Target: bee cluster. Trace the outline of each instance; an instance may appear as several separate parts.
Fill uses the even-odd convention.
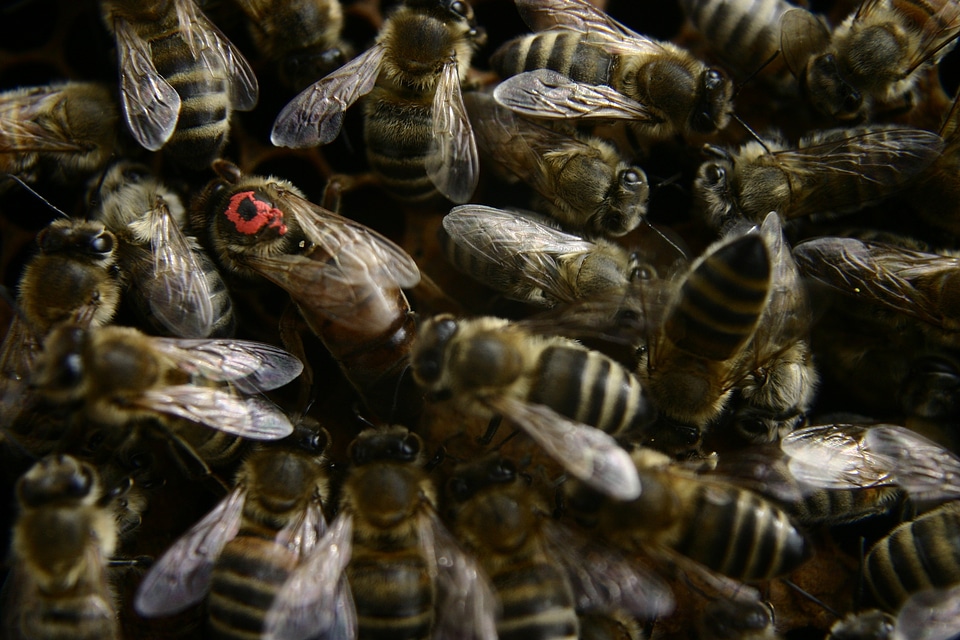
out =
[[[28,0],[8,6],[0,32],[0,273],[11,296],[0,358],[0,427],[4,499],[0,527],[8,548],[0,610],[3,637],[556,638],[948,638],[960,631],[960,512],[958,304],[960,205],[960,117],[951,49],[960,31],[958,0],[680,0],[664,3],[570,0],[151,0]]]

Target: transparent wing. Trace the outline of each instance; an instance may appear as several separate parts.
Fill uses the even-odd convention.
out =
[[[132,404],[158,413],[174,415],[230,434],[257,440],[271,440],[284,438],[293,432],[293,426],[284,412],[267,400],[256,396],[242,397],[223,389],[190,385],[177,385],[143,392]]]
[[[331,633],[331,637],[356,628],[355,613],[349,591],[343,574],[352,554],[352,542],[353,520],[350,514],[344,513],[335,520],[312,552],[292,574],[277,594],[266,616],[264,627],[264,638],[275,640],[302,640]]]
[[[155,348],[174,360],[178,368],[187,373],[217,382],[230,382],[233,387],[244,393],[254,393],[278,388],[290,382],[300,375],[304,367],[299,359],[284,350],[265,343],[244,340],[222,339],[198,339],[152,338]]]
[[[460,80],[455,55],[445,63],[438,82],[432,105],[432,137],[425,163],[427,174],[440,193],[455,203],[466,202],[475,191],[479,178],[479,160],[473,130],[461,95]]]
[[[801,482],[817,487],[832,489],[864,488],[894,484],[894,460],[879,454],[866,446],[863,439],[871,427],[863,425],[843,424],[830,424],[813,426],[799,429],[783,437],[781,441],[781,448],[790,458],[788,465],[792,475]]]
[[[468,250],[473,257],[490,267],[504,272],[504,287],[516,288],[516,279],[522,279],[556,300],[571,302],[577,299],[576,291],[561,271],[561,261],[591,252],[595,245],[574,235],[566,233],[530,216],[485,206],[470,204],[454,207],[443,220],[443,227],[453,242]]]
[[[198,262],[194,249],[172,216],[165,202],[158,198],[157,206],[145,214],[151,246],[152,277],[149,281],[138,283],[150,303],[151,311],[172,334],[188,338],[203,338],[213,329],[214,313],[210,291],[205,273]]]
[[[177,124],[181,102],[180,97],[171,85],[159,74],[154,65],[149,44],[141,38],[127,21],[117,17],[114,22],[119,62],[121,103],[126,121],[133,136],[141,146],[152,151],[158,150],[169,140]]]
[[[384,53],[383,44],[377,43],[361,55],[326,76],[303,91],[287,104],[276,118],[271,135],[271,142],[276,146],[299,148],[313,147],[331,142],[339,134],[346,110],[361,97],[372,90],[378,77]]]
[[[960,585],[947,588],[922,590],[911,595],[904,603],[897,614],[895,638],[899,640],[909,638],[913,640],[946,640],[956,637],[957,630],[960,629]]]
[[[928,285],[945,275],[955,272],[960,263],[957,258],[919,252],[881,243],[867,242],[852,238],[825,237],[800,243],[793,250],[798,265],[805,275],[849,295],[883,305],[896,311],[908,314],[935,326],[943,327],[946,319],[940,300],[941,292],[940,287]]]
[[[529,403],[509,397],[488,400],[492,408],[517,424],[552,457],[558,461],[566,470],[595,489],[618,500],[626,501],[636,499],[641,493],[640,479],[635,466],[627,452],[608,434],[591,426],[568,419],[545,405]]]
[[[24,396],[29,393],[28,388],[29,377],[34,363],[42,351],[40,339],[21,317],[18,313],[14,313],[0,348],[0,424],[11,425],[13,420],[23,409]]]
[[[675,604],[670,588],[662,578],[633,558],[629,558],[615,548],[577,534],[557,523],[547,522],[544,527],[544,535],[551,559],[558,562],[570,579],[577,602],[577,611],[600,611],[623,610],[641,618],[650,618],[671,614]]]
[[[495,640],[497,636],[496,627],[497,599],[487,577],[482,571],[475,559],[463,551],[432,509],[425,508],[419,518],[420,545],[436,580],[437,590],[436,615],[432,636],[433,640]]]
[[[787,11],[780,18],[780,37],[781,49],[786,63],[794,77],[800,78],[804,75],[807,63],[810,57],[818,54],[826,49],[830,42],[831,38],[830,32],[822,20],[805,9],[795,8]]]
[[[867,431],[864,437],[864,446],[871,452],[893,462],[893,472],[896,484],[909,493],[914,500],[934,500],[955,499],[960,497],[960,459],[950,451],[909,429],[893,425],[877,425]]]
[[[954,0],[944,0],[936,3],[925,3],[924,10],[934,6],[940,6],[935,12],[927,16],[919,31],[919,41],[913,50],[907,63],[906,77],[927,61],[936,61],[952,47],[954,41],[960,33],[960,4]],[[896,3],[879,2],[875,0],[865,0],[857,11],[857,21],[868,21],[872,13],[882,11],[889,6],[903,15],[904,23],[909,24],[916,22],[916,13],[910,11],[909,5],[901,6]]]
[[[46,129],[37,122],[36,118],[47,113],[50,104],[61,100],[62,86],[54,85],[0,93],[0,153],[16,153],[52,151],[86,151],[82,143],[69,140]]]
[[[287,524],[277,535],[277,542],[294,551],[301,561],[310,556],[326,531],[327,525],[323,512],[320,498],[315,496],[313,500],[307,505],[295,519]]]
[[[626,39],[642,41],[648,41],[649,39],[633,31],[611,17],[587,0],[517,0],[516,5],[521,17],[535,32],[553,29],[560,29],[595,35],[606,40],[615,41]]]
[[[515,75],[501,82],[494,91],[494,98],[502,106],[526,116],[556,119],[576,118],[583,119],[626,119],[634,121],[654,123],[661,121],[650,109],[606,85],[595,85],[578,82],[555,71],[544,68]]]
[[[209,588],[214,563],[227,543],[236,537],[239,530],[246,491],[241,487],[237,487],[220,502],[214,509],[182,536],[153,564],[138,588],[134,601],[134,607],[138,614],[147,617],[172,615],[202,600]]]
[[[258,82],[252,69],[244,57],[219,29],[202,13],[193,0],[175,0],[181,36],[186,43],[194,57],[200,61],[204,67],[215,72],[225,71],[230,84],[230,102],[232,107],[240,111],[248,111],[256,106],[258,99]]]

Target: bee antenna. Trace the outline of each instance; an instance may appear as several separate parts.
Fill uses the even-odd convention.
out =
[[[361,413],[361,409],[358,402],[355,402],[352,407],[352,411],[357,421],[369,428],[378,428],[375,424]]]
[[[960,88],[958,88],[956,95],[955,95],[950,108],[945,116],[938,132],[941,137],[946,137],[947,128],[953,123],[956,125],[953,130],[948,134],[951,136],[956,136],[960,130],[960,122],[955,122],[957,118],[958,108],[960,105]]]
[[[838,619],[842,617],[837,611],[809,592],[787,578],[782,578],[782,582],[795,591],[812,602],[818,605]]]
[[[765,61],[745,79],[736,85],[733,92],[732,100],[736,98],[742,89],[747,85],[768,66],[774,62],[781,53],[779,49]]]
[[[670,246],[683,259],[687,259],[688,257],[683,249],[681,248],[661,231],[659,228],[644,218],[648,228],[654,232]]]
[[[13,180],[44,203],[51,209],[65,218],[70,218],[70,216],[51,203],[30,186],[17,176],[7,172],[7,177]]]
[[[741,118],[735,114],[731,116],[755,139],[768,154],[772,153],[761,136]]]

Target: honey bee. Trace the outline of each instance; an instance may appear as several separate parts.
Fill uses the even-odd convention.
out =
[[[708,41],[711,52],[720,58],[731,69],[745,75],[755,73],[761,63],[774,61],[780,49],[780,23],[782,15],[795,6],[783,0],[680,0],[680,4],[694,28]],[[782,64],[774,67],[764,67],[764,73],[770,78]]]
[[[495,52],[491,59],[492,66],[505,80],[495,89],[494,96],[498,103],[521,114],[540,118],[625,119],[645,135],[665,140],[675,134],[710,134],[726,127],[732,113],[732,85],[722,71],[708,67],[680,47],[635,33],[585,0],[517,0],[517,6],[526,23],[538,33],[510,40]]]
[[[120,96],[124,118],[132,135],[141,146],[152,151],[165,147],[179,162],[192,169],[204,169],[219,156],[227,140],[230,114],[234,110],[244,111],[252,109],[258,101],[258,83],[253,71],[240,53],[206,17],[192,0],[101,0],[102,16],[107,29],[116,37],[120,79]]]
[[[417,393],[405,375],[411,341],[416,334],[414,318],[402,289],[416,286],[421,276],[415,261],[395,244],[369,228],[309,202],[298,189],[285,180],[241,175],[236,167],[223,162],[215,164],[222,177],[211,183],[200,197],[195,208],[209,232],[211,243],[222,263],[234,272],[267,278],[288,292],[311,328],[337,360],[343,373],[376,414],[387,417],[416,415],[417,406],[397,406],[399,401],[416,405]]]
[[[255,44],[264,56],[279,63],[280,78],[287,85],[299,90],[343,64],[350,48],[340,38],[343,25],[343,12],[339,0],[298,0],[294,1],[260,0],[235,0],[247,17],[248,30]]]
[[[346,575],[356,605],[357,629],[361,638],[388,636],[394,638],[459,638],[478,640],[492,640],[497,637],[495,625],[496,599],[487,580],[473,559],[462,550],[437,516],[435,488],[423,465],[422,439],[402,427],[370,428],[360,433],[347,450],[352,464],[344,481],[339,515],[310,558],[289,579],[268,618],[268,627],[279,637],[313,637],[317,630],[331,629],[333,613],[340,609],[334,602],[340,577]],[[286,597],[287,592],[299,593],[299,599]]]
[[[48,179],[58,183],[66,183],[96,172],[105,166],[116,147],[118,113],[115,101],[105,85],[85,82],[68,82],[60,84],[21,88],[0,93],[0,173],[16,175],[27,182],[36,183]]]
[[[960,5],[954,0],[864,0],[855,11],[831,31],[822,19],[804,9],[793,8],[781,17],[781,47],[786,63],[807,93],[814,107],[822,113],[840,120],[861,119],[879,111],[913,107],[919,96],[915,95],[917,72],[930,62],[935,64],[951,47],[960,30]]]
[[[529,121],[498,105],[488,94],[472,93],[464,98],[481,150],[506,170],[530,186],[542,196],[545,211],[566,229],[593,237],[619,237],[633,230],[644,220],[649,196],[649,183],[642,169],[627,164],[613,144],[602,138],[583,134],[567,135]]]
[[[31,376],[31,383],[44,398],[53,404],[79,403],[86,419],[103,424],[120,426],[139,418],[179,418],[232,434],[253,439],[277,439],[290,434],[292,428],[288,419],[271,403],[253,394],[281,386],[298,377],[303,365],[287,352],[262,343],[237,340],[191,340],[150,337],[132,328],[112,326],[84,329],[71,323],[57,327],[49,334]]]
[[[944,345],[957,346],[960,327],[960,310],[954,309],[953,287],[960,284],[958,267],[960,259],[952,256],[918,251],[883,242],[864,241],[854,238],[824,237],[799,243],[793,250],[796,261],[804,275],[856,299],[887,309],[886,315],[874,314],[896,329],[906,324],[906,317],[920,320],[919,326],[925,335]]]
[[[12,569],[4,592],[11,599],[4,603],[4,621],[11,638],[54,638],[66,635],[82,639],[116,639],[120,637],[116,595],[108,579],[107,564],[114,552],[118,538],[116,521],[109,505],[110,497],[94,468],[69,456],[59,455],[42,458],[17,481],[16,496],[20,511],[13,528]]]
[[[752,491],[727,481],[688,471],[671,462],[669,456],[643,447],[632,454],[643,488],[640,497],[628,503],[602,500],[591,490],[579,483],[569,483],[567,489],[568,503],[582,521],[628,552],[646,552],[663,557],[706,576],[702,568],[719,573],[717,585],[723,585],[722,576],[744,581],[762,581],[790,573],[810,556],[811,546],[806,537],[793,523],[786,512]],[[752,600],[756,594],[743,585],[740,600]]]
[[[475,25],[472,8],[462,0],[409,0],[388,17],[373,47],[300,93],[278,115],[270,138],[275,146],[308,147],[330,143],[339,133],[346,110],[360,98],[370,93],[365,106],[365,138],[368,160],[389,191],[402,201],[421,202],[433,199],[437,192],[457,204],[468,200],[478,182],[479,161],[473,132],[461,95],[461,84],[467,73],[473,53],[485,40],[485,33]]]
[[[121,286],[116,266],[117,238],[100,223],[60,217],[38,233],[36,240],[40,252],[28,261],[20,281],[17,307],[20,313],[14,314],[0,349],[0,414],[7,425],[19,410],[33,365],[40,352],[43,339],[54,326],[62,322],[75,322],[82,326],[101,326],[111,321],[121,299]]]
[[[473,552],[490,578],[503,608],[496,627],[500,640],[524,638],[580,638],[578,611],[623,611],[646,617],[669,613],[673,606],[673,600],[665,581],[606,547],[587,541],[549,518],[549,511],[534,489],[519,482],[518,472],[513,463],[495,454],[458,467],[448,486],[455,503],[455,531],[468,550]]]
[[[235,487],[213,510],[173,544],[151,568],[138,588],[134,603],[137,613],[149,617],[171,615],[198,603],[209,594],[207,609],[210,630],[219,638],[244,638],[265,633],[267,613],[293,571],[310,557],[327,531],[324,509],[329,507],[329,466],[323,454],[330,440],[326,431],[311,421],[301,421],[287,439],[256,448],[244,461],[237,475]]]
[[[642,346],[637,371],[653,402],[667,423],[676,423],[701,430],[719,416],[749,361],[749,346],[768,302],[772,268],[766,243],[759,233],[750,232],[722,239],[710,247],[691,266],[679,285],[668,296],[662,324],[654,324],[655,330]]]
[[[632,281],[648,268],[640,263],[638,255],[629,253],[618,245],[602,239],[587,240],[555,228],[551,222],[535,214],[511,212],[481,205],[461,205],[453,208],[444,218],[441,244],[448,259],[460,270],[501,292],[508,298],[547,307],[626,291]]]
[[[816,132],[804,138],[793,148],[781,140],[752,141],[735,152],[712,146],[704,147],[710,157],[698,170],[694,188],[709,225],[720,229],[733,220],[743,218],[758,223],[772,210],[785,220],[826,212],[843,213],[854,211],[887,198],[906,187],[935,161],[944,146],[940,136],[928,131],[891,126],[873,126]]]
[[[235,324],[230,296],[214,265],[192,237],[185,235],[182,229],[186,223],[185,210],[178,195],[166,187],[143,166],[121,161],[111,167],[104,175],[98,192],[99,204],[93,214],[93,219],[102,222],[120,241],[118,249],[120,267],[129,274],[130,292],[136,296],[143,313],[172,335],[184,338],[222,337],[232,335]]]
[[[752,600],[721,598],[706,604],[698,624],[699,637],[705,640],[777,640],[782,637],[776,631],[773,607],[767,602]]]
[[[619,499],[633,499],[640,491],[633,465],[613,436],[642,430],[654,417],[645,389],[634,374],[614,360],[564,337],[537,334],[528,326],[493,317],[458,319],[443,313],[424,322],[410,352],[413,378],[434,400],[448,401],[476,416],[502,415],[514,422],[569,473],[605,493]]]
[[[760,234],[766,244],[771,268],[769,294],[742,367],[745,371],[736,383],[737,394],[731,419],[735,430],[746,441],[754,443],[773,442],[800,425],[813,402],[818,376],[813,364],[809,339],[809,329],[812,319],[805,287],[787,241],[784,237],[777,214],[769,213],[760,227]]]

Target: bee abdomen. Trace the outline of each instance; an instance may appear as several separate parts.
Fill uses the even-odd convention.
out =
[[[886,537],[877,542],[867,555],[864,565],[865,577],[880,604],[887,610],[894,611],[913,593],[926,589],[950,586],[960,582],[960,544],[957,539],[960,528],[960,504],[955,502],[947,504],[899,526]]]
[[[576,640],[579,632],[572,594],[567,583],[554,566],[543,564],[527,564],[511,568],[491,577],[502,605],[501,615],[497,625],[498,637],[502,640],[542,640],[563,639]]]
[[[765,246],[759,234],[748,234],[719,248],[707,257],[687,278],[683,285],[677,305],[666,321],[665,329],[667,337],[680,349],[710,360],[723,361],[737,354],[752,336],[766,303],[770,280],[770,265]]]
[[[585,43],[581,34],[563,31],[549,31],[520,37],[505,43],[491,58],[491,66],[504,78],[527,71],[539,69],[551,69],[567,76],[574,80],[592,84],[611,84],[619,60],[616,56],[606,53],[600,48]]]
[[[887,511],[899,496],[899,491],[891,487],[843,489],[815,491],[806,496],[791,509],[791,515],[802,524],[839,524],[853,522]]]
[[[297,564],[297,557],[285,547],[273,541],[246,534],[242,532],[239,536],[226,545],[214,569],[208,602],[209,622],[211,628],[219,638],[261,638],[264,619],[277,593]]]
[[[783,0],[681,0],[681,5],[693,24],[711,44],[712,48],[728,59],[741,70],[752,71],[750,65],[757,66],[775,54],[780,46],[780,16],[792,7]]]
[[[529,401],[549,406],[562,415],[610,433],[619,433],[627,429],[644,425],[653,417],[650,402],[638,379],[618,363],[598,352],[561,346],[553,346],[544,350],[538,362],[538,371],[528,397]]]
[[[804,536],[791,522],[785,512],[749,491],[733,490],[702,483],[695,490],[695,503],[690,512],[693,516],[685,524],[685,529],[672,547],[678,552],[727,576],[746,581],[769,579],[789,572],[803,562],[809,554],[810,549]]]
[[[236,319],[230,294],[220,274],[212,260],[204,252],[196,252],[197,258],[206,279],[213,309],[214,318],[209,336],[211,338],[224,338],[233,337],[236,330]]]
[[[346,570],[356,606],[360,637],[372,640],[424,639],[429,637],[434,617],[434,597],[433,586],[424,559],[418,555],[408,554],[399,555],[379,553],[367,556],[354,556]]]
[[[112,612],[112,607],[96,594],[87,594],[70,597],[59,597],[43,601],[29,616],[24,616],[24,623],[22,627],[23,637],[47,640],[107,640],[119,637],[116,619]],[[111,615],[104,615],[109,611]]]
[[[382,180],[384,186],[395,198],[407,202],[421,202],[438,196],[436,189],[426,172],[425,164],[432,138],[432,108],[429,102],[419,104],[404,100],[394,100],[383,90],[375,87],[368,100],[365,135],[368,160],[372,168]]]

